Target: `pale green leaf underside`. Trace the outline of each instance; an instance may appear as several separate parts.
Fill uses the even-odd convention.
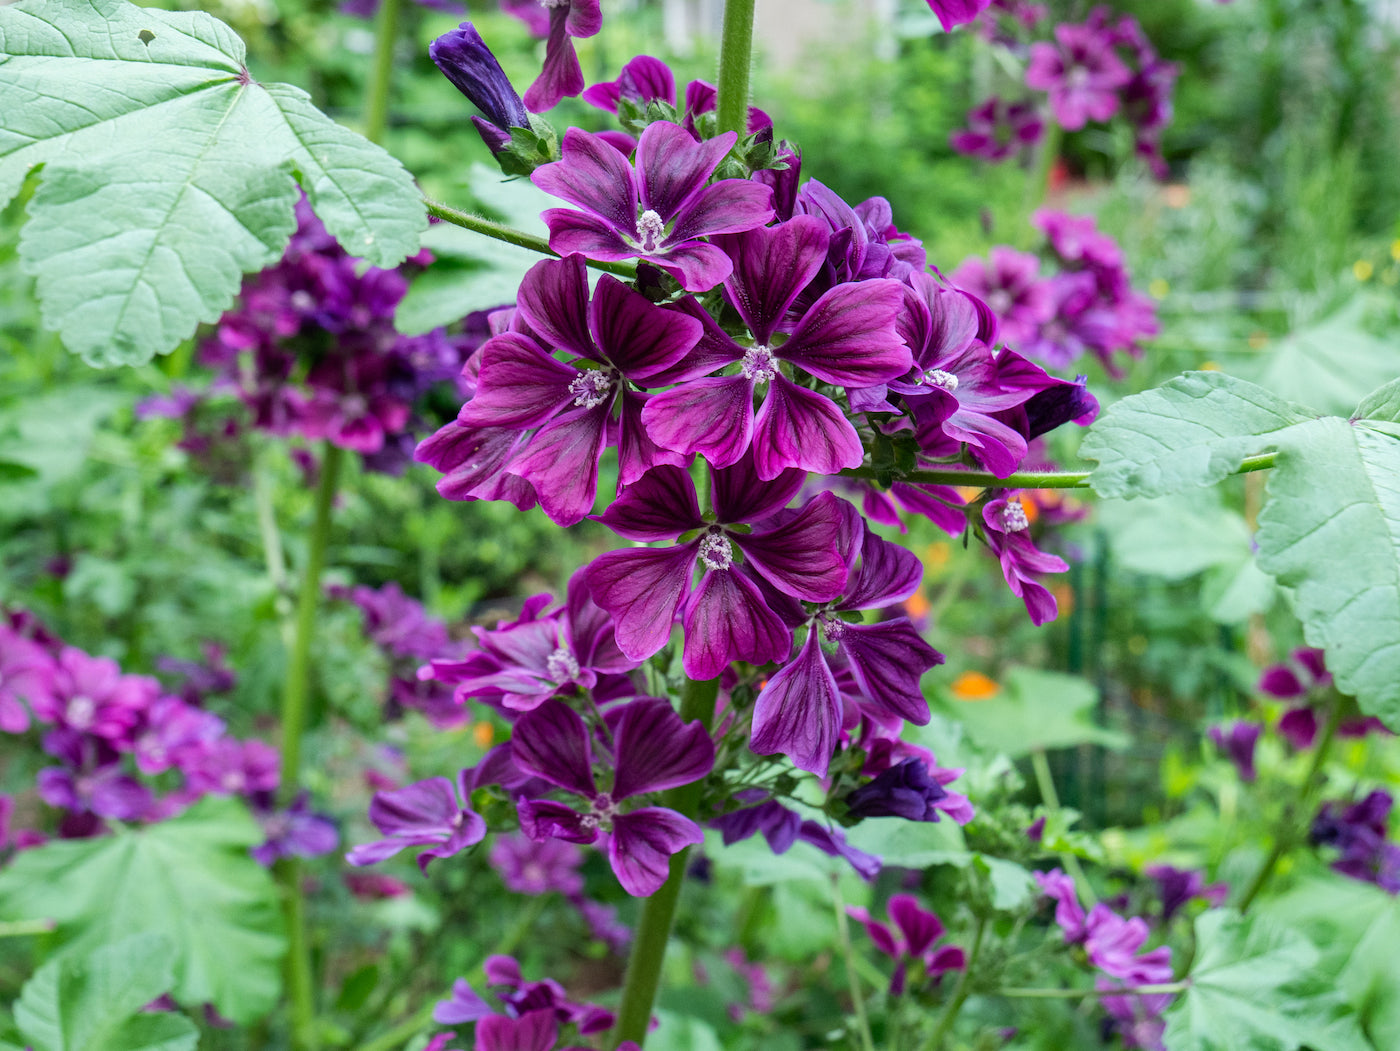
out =
[[[317,111],[303,92],[285,85],[258,86],[246,74],[243,45],[229,28],[206,14],[142,9],[122,0],[22,0],[0,9],[0,205],[9,200],[35,165],[44,165],[19,246],[23,264],[36,277],[46,325],[59,331],[65,343],[94,365],[137,364],[168,350],[231,305],[244,273],[275,263],[294,228],[298,180],[322,221],[348,251],[381,266],[394,266],[417,248],[426,214],[408,173],[387,153]]]
[[[1100,462],[1088,481],[1098,495],[1124,498],[1159,496],[1189,488],[1214,484],[1239,468],[1246,457],[1273,450],[1275,433],[1311,418],[1307,413],[1254,385],[1218,372],[1197,372],[1181,375],[1161,387],[1128,397],[1108,408],[1087,434],[1079,450],[1084,457]]]
[[[1330,417],[1298,427],[1283,437],[1277,464],[1267,483],[1270,497],[1261,514],[1258,536],[1260,566],[1293,591],[1293,605],[1310,644],[1325,648],[1327,665],[1342,692],[1355,696],[1362,708],[1393,726],[1400,725],[1400,440],[1377,425]]]
[[[20,854],[0,875],[0,919],[54,919],[65,954],[80,955],[137,933],[158,933],[173,946],[174,997],[186,1006],[212,1002],[223,1015],[237,1022],[250,1022],[273,1007],[281,990],[280,967],[284,949],[276,888],[267,872],[248,855],[248,848],[261,840],[260,831],[241,803],[210,797],[179,817],[147,828],[98,839],[57,841]]]

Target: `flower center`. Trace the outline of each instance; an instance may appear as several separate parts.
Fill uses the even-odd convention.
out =
[[[546,659],[546,671],[550,678],[559,683],[569,682],[577,678],[580,673],[580,666],[576,658],[568,648],[560,646]]]
[[[79,696],[71,699],[68,704],[65,715],[67,723],[74,728],[80,730],[85,730],[91,727],[94,721],[97,710],[97,706],[94,701],[84,696]]]
[[[1029,528],[1029,521],[1023,505],[1017,500],[1011,500],[1006,503],[1002,510],[1000,515],[1003,528],[1008,532],[1016,532],[1023,531]]]
[[[741,363],[741,371],[745,378],[759,385],[770,382],[777,373],[777,362],[770,348],[760,344],[752,347],[747,351]]]
[[[644,252],[654,252],[658,250],[664,235],[664,222],[656,211],[648,209],[641,213],[637,225],[637,242]]]
[[[609,399],[614,385],[615,373],[611,370],[587,370],[578,372],[569,385],[569,391],[575,396],[572,404],[589,409],[596,407]]]
[[[939,388],[951,393],[958,389],[959,381],[957,376],[942,369],[932,368],[924,372],[919,378],[919,383]]]
[[[708,533],[700,542],[699,553],[699,561],[708,570],[727,570],[733,564],[733,552],[732,545],[729,539],[721,533]]]
[[[1081,90],[1087,87],[1090,79],[1090,74],[1089,70],[1082,66],[1075,66],[1068,71],[1065,78],[1067,85],[1072,89]]]
[[[246,777],[242,770],[232,770],[223,774],[220,783],[222,788],[229,793],[241,793],[246,787]]]
[[[838,641],[846,634],[847,624],[839,618],[828,614],[822,616],[820,620],[823,636],[827,641],[834,642]]]
[[[1014,302],[1009,293],[1003,289],[996,289],[990,293],[986,302],[993,312],[999,316],[1006,314]]]

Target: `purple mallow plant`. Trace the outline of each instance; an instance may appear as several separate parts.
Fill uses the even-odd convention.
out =
[[[936,914],[921,907],[913,895],[896,893],[888,902],[887,911],[891,924],[886,924],[871,918],[866,909],[848,906],[847,913],[862,924],[878,949],[895,961],[895,969],[890,980],[889,992],[892,997],[904,994],[912,969],[914,982],[934,981],[946,972],[966,968],[965,952],[958,946],[940,944],[946,929]]]

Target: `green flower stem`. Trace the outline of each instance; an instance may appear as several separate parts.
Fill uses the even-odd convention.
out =
[[[380,0],[375,30],[375,50],[371,76],[367,89],[365,125],[365,137],[375,143],[381,143],[387,125],[390,91],[393,74],[394,52],[398,37],[398,26],[401,0]]]
[[[315,513],[299,595],[293,641],[284,684],[279,795],[284,804],[293,801],[299,790],[301,742],[306,720],[311,650],[321,589],[321,577],[330,534],[332,509],[344,454],[342,449],[327,442],[323,447],[320,479],[316,495]],[[301,861],[285,858],[276,869],[283,887],[288,937],[287,979],[292,1003],[293,1047],[315,1051],[320,1042],[315,1019],[315,983],[306,923]]]
[[[57,926],[56,922],[51,919],[29,920],[13,921],[0,923],[0,939],[4,938],[28,936],[53,932]]]
[[[1001,478],[988,472],[948,469],[930,469],[906,472],[895,477],[898,481],[993,488],[1046,489],[1088,488],[1091,471],[1073,472],[1017,472]],[[1241,474],[1270,469],[1275,465],[1276,453],[1266,453],[1244,459],[1234,474]],[[872,479],[878,477],[873,467],[858,467],[841,470],[842,476]]]
[[[1117,996],[1140,996],[1173,994],[1183,992],[1191,986],[1189,981],[1175,982],[1100,990],[1092,988],[1085,989],[1033,988],[1004,987],[992,991],[989,995],[1011,998],[1046,999],[1077,999],[1108,995]]]
[[[973,942],[964,967],[960,974],[952,996],[939,1019],[938,1023],[925,1047],[927,1051],[940,1051],[955,1022],[960,1011],[971,991],[971,979],[980,957],[986,931],[987,921],[986,916],[978,916]]]
[[[425,198],[424,203],[429,215],[462,228],[547,256],[558,258],[558,254],[551,250],[546,239],[526,233],[504,224],[454,208],[440,202]],[[587,265],[594,269],[627,278],[635,278],[636,268],[635,263],[586,260]]]
[[[1238,908],[1243,915],[1270,880],[1284,854],[1296,844],[1296,826],[1299,813],[1304,812],[1318,785],[1318,776],[1332,744],[1340,721],[1342,705],[1337,698],[1331,706],[1323,734],[1315,749],[1307,772],[1293,798],[1285,807],[1270,852],[1240,900]]]
[[[874,1051],[874,1045],[860,984],[854,961],[855,955],[852,945],[844,901],[840,892],[838,878],[834,873],[831,877],[832,895],[834,904],[838,937],[846,969],[850,993],[857,1022],[857,1030],[862,1051]]]
[[[1061,806],[1044,749],[1038,748],[1031,752],[1032,765],[1043,803],[1050,811],[1059,812]],[[1066,852],[1059,855],[1062,863],[1072,876],[1081,895],[1091,906],[1097,903],[1097,896],[1076,855]]]
[[[747,134],[750,71],[755,0],[726,0],[725,4],[719,58],[717,121],[720,132],[735,131],[741,139]]]
[[[484,961],[491,956],[511,954],[525,938],[541,915],[552,894],[543,894],[533,898],[512,927],[473,970],[468,975],[467,980],[475,989],[485,980]],[[358,1046],[355,1051],[393,1051],[432,1025],[436,999],[427,1003],[414,1014],[382,1034]]]
[[[612,1044],[615,1048],[624,1041],[633,1040],[640,1046],[645,1042],[672,926],[690,852],[687,848],[671,857],[668,878],[661,888],[644,901],[627,966]],[[719,679],[702,681],[687,681],[681,693],[680,717],[687,722],[698,720],[709,730],[712,724]],[[692,818],[696,815],[703,787],[702,781],[667,790],[662,796],[663,805]]]

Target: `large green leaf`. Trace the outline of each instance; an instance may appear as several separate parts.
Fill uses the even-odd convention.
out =
[[[1363,710],[1400,726],[1400,444],[1389,421],[1352,421],[1331,417],[1301,425],[1281,437],[1277,466],[1268,480],[1269,499],[1261,513],[1257,537],[1260,566],[1292,591],[1292,604],[1310,644],[1325,649],[1327,665],[1342,692],[1355,696]]]
[[[141,8],[122,0],[21,0],[0,10],[0,206],[9,200],[35,165],[44,165],[20,243],[24,267],[36,276],[46,325],[58,330],[67,346],[95,365],[138,364],[170,349],[231,305],[244,273],[277,261],[295,226],[293,211],[299,181],[320,218],[348,251],[381,266],[394,266],[416,249],[426,212],[407,172],[388,153],[321,114],[301,90],[285,85],[259,86],[246,70],[244,45],[227,26],[206,14]]]
[[[1165,1045],[1175,1051],[1291,1051],[1304,1047],[1317,1051],[1369,1051],[1370,1047],[1349,1004],[1316,973],[1319,952],[1302,934],[1258,917],[1241,918],[1234,910],[1216,909],[1203,914],[1196,922],[1197,949],[1188,988],[1166,1013]]]
[[[1093,724],[1092,712],[1099,694],[1093,685],[1081,677],[1023,667],[1013,667],[1005,675],[1001,691],[990,700],[959,703],[954,711],[972,740],[988,749],[1016,757],[1028,754],[1034,750],[1068,747],[1084,743],[1096,743],[1108,747],[1121,747],[1127,742],[1123,735]]]
[[[17,1025],[35,1051],[189,1051],[197,1045],[199,1035],[194,1025],[180,1014],[142,1013],[144,1007],[173,987],[170,942],[158,935],[143,933],[97,949],[85,957],[65,956],[50,961],[25,984],[14,1010]]]
[[[162,934],[173,948],[174,997],[186,1005],[213,1003],[220,1013],[239,1023],[254,1020],[274,1006],[281,989],[280,966],[285,947],[275,885],[266,871],[248,856],[248,848],[260,842],[263,834],[240,802],[224,798],[208,798],[177,818],[135,831],[125,829],[105,838],[53,842],[20,854],[0,876],[0,919],[54,919],[65,954],[80,955],[138,933]]]
[[[1309,414],[1255,385],[1219,372],[1195,372],[1184,374],[1155,389],[1125,398],[1109,407],[1090,430],[1080,448],[1082,456],[1100,462],[1088,481],[1099,495],[1114,497],[1151,497],[1215,483],[1239,468],[1246,457],[1275,449],[1277,432],[1312,418]]]

